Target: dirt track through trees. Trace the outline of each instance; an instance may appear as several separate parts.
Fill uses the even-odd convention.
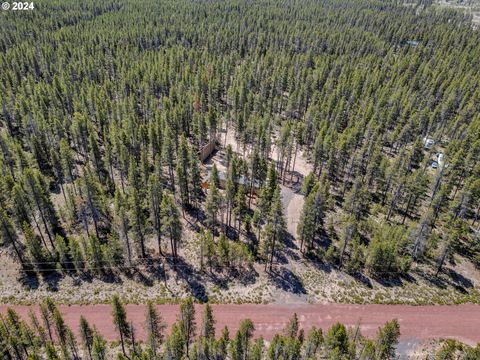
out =
[[[379,326],[391,319],[396,318],[400,321],[402,339],[426,340],[432,338],[453,338],[471,345],[480,342],[480,305],[434,306],[378,305],[318,304],[287,305],[223,304],[221,305],[212,305],[216,321],[217,334],[227,325],[232,335],[237,330],[239,322],[243,319],[250,318],[255,324],[255,336],[262,336],[268,340],[272,338],[274,334],[280,332],[293,313],[297,312],[302,327],[307,330],[313,326],[325,329],[338,320],[348,326],[354,326],[359,323],[363,334],[370,337],[374,336]],[[117,335],[112,324],[111,307],[107,303],[97,305],[60,305],[59,308],[64,316],[66,322],[78,335],[78,327],[80,315],[84,315],[108,340],[117,340]],[[133,322],[138,338],[145,339],[145,331],[143,326],[145,310],[145,305],[127,305],[128,319]],[[158,309],[162,317],[169,327],[176,319],[178,311],[178,305],[158,305]],[[26,320],[30,309],[38,313],[38,306],[11,306]],[[202,306],[198,304],[196,317],[198,326],[201,320]],[[0,304],[0,312],[4,313],[8,306]]]

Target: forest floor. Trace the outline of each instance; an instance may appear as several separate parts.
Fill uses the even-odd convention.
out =
[[[274,265],[272,271],[265,272],[263,264],[256,263],[251,270],[229,273],[206,269],[201,273],[196,234],[198,229],[195,217],[187,215],[184,220],[184,233],[179,262],[175,265],[169,260],[160,260],[155,239],[151,236],[146,243],[152,255],[148,265],[95,277],[63,275],[55,272],[45,278],[20,278],[19,266],[4,250],[0,251],[0,303],[15,304],[34,304],[49,296],[59,303],[76,304],[107,303],[116,292],[128,303],[142,303],[149,299],[159,302],[174,302],[191,294],[199,301],[209,301],[213,303],[251,303],[302,304],[306,303],[405,304],[419,305],[438,304],[480,303],[480,272],[469,260],[456,255],[454,261],[446,264],[442,273],[438,277],[434,277],[434,264],[415,264],[408,276],[382,281],[376,280],[365,274],[352,276],[326,263],[305,258],[301,255],[296,237],[296,230],[303,204],[303,196],[299,192],[304,177],[311,171],[311,165],[300,150],[295,165],[295,171],[282,188],[282,197],[290,235],[281,256]],[[232,129],[227,135],[226,142],[242,155],[243,149],[238,149]],[[342,213],[339,208],[327,216],[326,224],[335,223]],[[211,158],[222,172],[222,149]],[[274,148],[271,159],[277,159]],[[163,268],[165,261],[167,270],[166,277]]]
[[[480,0],[468,0],[464,1],[460,0],[437,0],[432,4],[440,8],[448,8],[460,11],[472,16],[472,29],[478,29],[480,25]],[[407,1],[403,3],[406,6],[417,6],[418,3],[414,1]]]
[[[401,359],[424,359],[438,346],[438,339],[455,339],[469,345],[475,345],[480,339],[478,328],[480,321],[480,305],[436,306],[364,305],[319,304],[315,305],[258,305],[248,304],[240,305],[224,304],[212,306],[216,323],[217,336],[226,325],[232,335],[237,331],[241,320],[248,318],[253,321],[255,328],[254,337],[262,336],[267,342],[277,333],[281,333],[290,318],[297,313],[301,328],[307,331],[314,326],[325,330],[338,321],[353,329],[359,326],[362,335],[370,338],[374,337],[378,329],[387,321],[396,318],[400,322],[401,336],[397,351]],[[112,324],[110,305],[58,306],[67,324],[78,335],[80,315],[84,315],[91,325],[94,325],[107,341],[118,341],[116,331]],[[126,306],[127,316],[134,326],[137,339],[144,340],[146,335],[144,326],[145,312],[145,305],[130,305]],[[167,332],[178,317],[178,305],[158,305],[158,311],[167,326]],[[13,306],[22,318],[27,319],[29,310],[39,313],[38,306]],[[203,308],[196,304],[196,322],[200,325]],[[7,306],[0,306],[0,313],[5,313]]]
[[[474,27],[480,26],[480,1],[476,0],[461,1],[449,0],[437,0],[436,2],[440,7],[451,8],[462,11],[472,16],[472,22]]]

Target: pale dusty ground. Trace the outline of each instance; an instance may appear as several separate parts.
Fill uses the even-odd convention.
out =
[[[442,7],[448,7],[466,12],[467,14],[472,15],[472,21],[476,29],[480,24],[480,1],[476,0],[456,1],[448,0],[450,1],[444,0],[436,0],[437,4]]]
[[[443,287],[432,286],[429,281],[414,272],[412,280],[388,286],[384,286],[373,280],[367,279],[363,282],[335,269],[303,260],[295,249],[287,258],[289,263],[274,267],[273,277],[264,273],[262,264],[255,265],[255,276],[250,280],[243,281],[220,274],[216,274],[217,280],[207,273],[200,274],[198,255],[193,252],[193,247],[189,241],[182,254],[193,267],[193,273],[178,277],[173,270],[169,270],[166,289],[160,272],[142,271],[130,277],[121,274],[115,279],[97,279],[79,281],[69,276],[50,281],[50,285],[40,279],[38,284],[22,285],[18,280],[18,274],[15,263],[3,253],[0,257],[1,262],[0,279],[0,303],[38,303],[48,295],[60,303],[100,303],[109,302],[113,294],[118,293],[130,303],[141,303],[151,299],[161,302],[166,301],[175,301],[193,292],[199,300],[208,300],[215,303],[271,303],[288,304],[338,302],[345,303],[399,303],[416,304],[472,302],[480,303],[479,287],[480,277],[478,270],[474,269],[470,263],[460,259],[454,270],[460,275],[473,281],[470,286],[462,289],[446,275],[442,273]]]

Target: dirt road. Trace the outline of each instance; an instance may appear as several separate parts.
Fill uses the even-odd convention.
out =
[[[480,342],[480,306],[467,304],[455,306],[415,306],[393,305],[354,305],[340,304],[264,305],[246,304],[242,305],[224,304],[213,306],[217,329],[219,333],[224,326],[228,326],[231,334],[237,330],[239,321],[246,318],[252,319],[256,327],[255,335],[270,339],[276,333],[280,332],[293,313],[297,312],[302,328],[307,329],[316,326],[325,329],[335,322],[339,321],[349,326],[354,326],[359,322],[363,334],[367,336],[374,336],[378,328],[385,322],[394,318],[399,320],[401,327],[401,336],[404,341],[412,339],[416,341],[425,340],[431,338],[453,338],[471,345]],[[111,309],[109,305],[78,305],[64,306],[59,307],[68,325],[78,334],[79,316],[83,314],[108,340],[115,340],[117,336],[111,320]],[[145,305],[127,305],[128,319],[133,322],[138,337],[142,339],[146,336],[143,326],[145,309]],[[165,322],[170,325],[175,321],[178,311],[178,305],[159,305],[158,309]],[[25,320],[30,309],[38,312],[37,306],[12,306]],[[197,325],[201,320],[202,306],[198,305],[197,310]],[[0,304],[0,313],[4,313],[8,306]]]

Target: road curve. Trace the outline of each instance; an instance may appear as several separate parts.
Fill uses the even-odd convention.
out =
[[[314,326],[325,329],[338,320],[348,326],[354,326],[359,323],[363,334],[370,337],[375,335],[377,329],[387,321],[396,318],[400,321],[402,339],[426,340],[432,338],[453,338],[473,346],[480,341],[480,305],[469,304],[446,306],[369,305],[326,304],[277,305],[273,304],[264,305],[250,304],[236,305],[232,304],[212,305],[216,321],[217,333],[226,325],[232,334],[237,330],[240,320],[250,318],[255,324],[255,336],[262,336],[268,340],[272,338],[274,334],[280,332],[293,313],[298,314],[302,328],[308,329]],[[60,310],[64,316],[66,322],[77,335],[80,315],[84,315],[90,323],[94,325],[107,340],[117,340],[117,335],[112,324],[110,304],[99,304],[97,305],[59,305]],[[145,311],[145,305],[126,305],[128,317],[135,327],[137,337],[145,339],[145,331],[143,326]],[[176,320],[178,312],[178,305],[158,305],[159,312],[166,323],[170,325]],[[26,320],[30,309],[38,313],[38,306],[32,306],[15,305],[11,307]],[[197,324],[201,322],[202,305],[196,305]],[[0,313],[4,313],[10,305],[0,305]]]

